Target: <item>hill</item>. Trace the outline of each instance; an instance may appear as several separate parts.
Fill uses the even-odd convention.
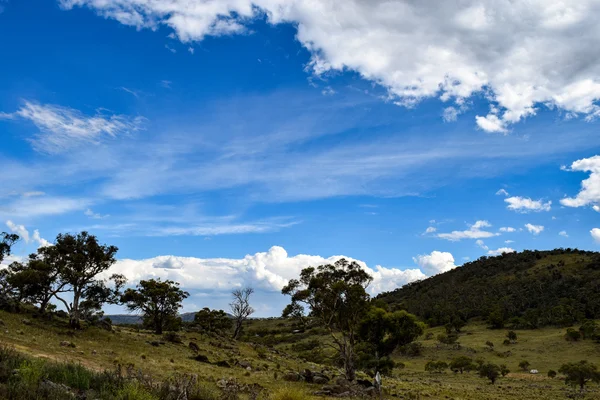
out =
[[[142,323],[142,317],[138,315],[134,314],[113,314],[111,315],[106,315],[107,319],[109,317],[113,324],[118,325],[138,325]],[[179,314],[183,322],[193,322],[196,312],[190,312],[186,313]]]
[[[498,328],[507,324],[518,329],[536,328],[544,326],[568,326],[586,319],[600,318],[600,253],[570,249],[557,249],[549,251],[525,251],[518,253],[509,253],[494,257],[484,257],[442,274],[410,284],[396,290],[378,295],[378,299],[387,303],[393,309],[404,309],[418,316],[432,326],[444,325],[455,320],[465,321],[477,317],[486,319]]]

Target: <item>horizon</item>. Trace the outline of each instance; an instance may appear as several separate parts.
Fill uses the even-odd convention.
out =
[[[2,132],[0,191],[0,230],[22,236],[3,267],[52,242],[58,233],[88,231],[104,243],[119,246],[118,261],[105,276],[117,272],[126,275],[130,286],[153,276],[176,281],[191,294],[181,313],[208,307],[226,310],[232,289],[249,285],[257,290],[252,299],[256,317],[278,317],[288,300],[279,291],[305,267],[329,263],[343,257],[357,261],[375,278],[368,292],[373,295],[455,268],[481,257],[528,249],[576,248],[597,251],[600,246],[600,139],[597,134],[600,111],[600,50],[588,45],[600,37],[594,23],[600,12],[589,0],[572,7],[556,1],[548,12],[542,4],[506,6],[485,1],[467,1],[456,7],[396,2],[371,4],[353,0],[342,11],[320,0],[311,8],[296,0],[252,0],[212,2],[193,8],[184,1],[54,0],[31,7],[23,2],[0,0],[0,35],[7,39],[1,46],[6,61],[0,68],[0,128]],[[107,315],[120,309],[106,307]]]

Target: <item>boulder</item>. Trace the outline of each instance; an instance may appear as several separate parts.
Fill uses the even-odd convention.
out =
[[[31,325],[32,323],[29,319],[23,318],[21,322],[25,325]]]
[[[207,356],[205,355],[199,354],[194,357],[194,360],[205,363],[209,363],[209,360]]]
[[[295,372],[288,372],[282,376],[282,379],[285,381],[294,382],[298,382],[303,380],[303,376]]]
[[[231,367],[229,363],[228,362],[224,360],[219,360],[221,361],[218,361],[214,364],[220,367],[229,368]]]
[[[198,345],[196,343],[190,342],[189,342],[188,346],[190,350],[191,350],[197,353],[200,350]]]

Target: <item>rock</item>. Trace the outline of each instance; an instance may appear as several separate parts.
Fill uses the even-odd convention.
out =
[[[23,318],[21,322],[25,325],[31,325],[32,323],[29,319]]]
[[[194,360],[199,361],[197,362],[209,363],[209,360],[207,356],[205,355],[199,354],[194,357]]]
[[[153,341],[149,342],[149,344],[155,347],[159,347],[160,346],[160,342],[156,341]]]
[[[317,384],[327,384],[329,381],[330,380],[326,377],[318,375],[317,375],[313,377],[312,382],[312,383]]]
[[[246,368],[247,371],[252,371],[252,367],[249,366],[247,367]]]
[[[60,344],[61,347],[74,347],[71,342],[67,341],[61,341]]]
[[[191,350],[197,353],[200,350],[198,345],[195,343],[191,342],[190,341],[188,346],[190,349]]]
[[[373,383],[370,381],[369,380],[357,379],[356,383],[361,386],[367,388],[373,387]]]
[[[238,360],[238,365],[242,368],[247,369],[247,368],[252,366],[250,362],[245,360],[240,360],[239,362]]]
[[[73,393],[69,387],[63,384],[58,384],[47,380],[43,380],[40,384],[40,390],[56,394],[61,393],[60,399],[75,399],[76,395]]]
[[[91,354],[94,355],[98,354],[97,353],[97,351],[96,350],[92,350]]]
[[[282,376],[282,379],[285,381],[294,382],[298,382],[302,380],[303,379],[302,375],[299,374],[294,372],[288,372]]]
[[[224,360],[219,360],[221,361],[218,361],[214,364],[220,367],[229,368],[231,367],[229,363],[228,362]]]

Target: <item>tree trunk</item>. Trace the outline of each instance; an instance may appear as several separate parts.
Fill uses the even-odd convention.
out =
[[[233,339],[237,339],[241,331],[242,325],[242,321],[238,320],[236,321],[236,325],[233,336]]]
[[[75,329],[79,329],[81,328],[79,315],[79,305],[80,293],[76,292],[75,292],[71,309],[70,316],[70,326]]]
[[[348,381],[354,381],[356,377],[355,370],[354,362],[354,358],[352,346],[346,343],[344,346],[342,353],[345,372],[345,376]]]
[[[158,319],[155,319],[155,333],[161,335],[163,332],[163,326],[162,321],[160,318],[156,318]]]

